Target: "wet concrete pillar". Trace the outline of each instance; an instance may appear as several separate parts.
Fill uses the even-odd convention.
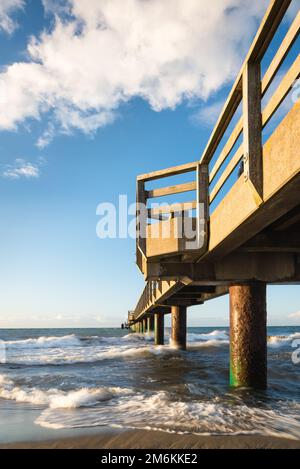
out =
[[[267,322],[266,303],[266,284],[262,282],[250,282],[246,284],[237,285],[230,287],[230,385],[234,387],[250,387],[258,389],[265,389],[267,386],[267,333],[266,326]]]
[[[146,333],[147,331],[147,318],[144,318],[143,321],[143,333]]]
[[[143,322],[139,321],[138,326],[138,332],[141,333],[142,333],[142,323]]]
[[[171,330],[172,345],[178,349],[182,350],[186,350],[187,316],[187,306],[172,306],[171,311],[171,316],[172,332]]]
[[[160,313],[155,313],[154,316],[154,331],[155,341],[155,345],[164,345],[164,315]]]

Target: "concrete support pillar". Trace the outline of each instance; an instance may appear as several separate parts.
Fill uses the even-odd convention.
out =
[[[154,318],[154,329],[155,341],[155,345],[164,345],[164,315],[160,313],[155,313]]]
[[[251,282],[243,285],[237,285],[230,287],[230,385],[234,387],[250,387],[258,389],[265,389],[267,386],[267,339],[266,322],[267,318],[266,307],[266,284],[262,282]]]
[[[171,312],[172,330],[171,334],[172,340],[172,345],[181,350],[186,350],[186,339],[187,317],[187,306],[172,306]]]
[[[143,321],[143,333],[146,333],[147,331],[147,318],[144,318]]]
[[[154,317],[152,314],[151,316],[147,318],[147,330],[148,334],[149,334],[154,331]]]
[[[138,332],[141,333],[142,333],[142,323],[140,320],[138,323]]]

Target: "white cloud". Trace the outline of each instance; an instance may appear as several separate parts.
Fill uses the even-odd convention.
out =
[[[19,158],[20,159],[16,159],[13,165],[7,165],[6,169],[2,172],[3,177],[10,179],[14,179],[27,178],[27,179],[34,178],[38,178],[40,175],[40,162],[36,163],[38,164],[28,162],[23,159]]]
[[[194,124],[199,125],[204,125],[208,127],[215,123],[224,105],[224,101],[220,100],[213,103],[209,105],[207,105],[201,108],[191,116],[191,119]]]
[[[10,34],[14,31],[17,25],[16,23],[12,17],[13,13],[18,9],[22,8],[24,5],[24,0],[0,0],[0,31],[2,30]]]
[[[296,319],[300,319],[300,311],[293,313],[289,315],[289,318]]]
[[[139,97],[147,101],[155,111],[175,107],[185,100],[206,99],[235,77],[247,48],[257,27],[257,21],[264,13],[269,0],[255,2],[248,0],[215,0],[211,2],[204,0],[120,0],[84,0],[42,0],[47,13],[53,15],[55,20],[52,30],[45,32],[38,38],[33,38],[28,45],[29,62],[15,63],[7,67],[0,75],[0,90],[2,94],[0,113],[0,129],[13,130],[27,119],[39,119],[45,114],[48,120],[46,130],[37,143],[40,148],[47,145],[57,132],[69,134],[75,129],[90,134],[114,120],[119,106],[134,97]]]

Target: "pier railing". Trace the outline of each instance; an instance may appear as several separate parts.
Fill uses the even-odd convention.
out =
[[[176,237],[178,226],[187,215],[193,218],[196,229],[196,249],[198,259],[208,249],[209,229],[209,216],[222,200],[221,190],[227,187],[229,191],[239,178],[243,177],[258,208],[264,201],[263,131],[287,96],[300,75],[300,53],[296,56],[289,68],[282,73],[280,82],[264,105],[262,101],[270,87],[299,35],[300,25],[300,11],[297,14],[263,76],[261,64],[267,50],[292,0],[272,0],[270,4],[238,76],[234,84],[205,149],[199,161],[143,175],[137,178],[137,204],[146,204],[151,199],[185,193],[194,193],[192,200],[148,210],[142,217],[141,211],[137,210],[137,264],[143,273],[147,259],[183,254],[189,250],[187,241],[184,237],[180,239]],[[157,189],[146,188],[146,184],[152,181],[180,175],[186,173],[194,173],[191,181]],[[167,222],[170,226],[170,237],[165,243],[157,233]],[[229,180],[238,167],[239,171],[233,182]],[[158,222],[153,224],[153,218]]]

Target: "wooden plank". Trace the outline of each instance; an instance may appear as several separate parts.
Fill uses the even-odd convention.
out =
[[[241,117],[230,136],[227,141],[222,151],[211,172],[210,173],[209,182],[211,183],[214,179],[220,168],[228,156],[237,141],[241,134],[243,129],[243,117]]]
[[[233,86],[219,118],[212,133],[209,141],[200,159],[200,163],[209,163],[217,148],[242,98],[242,77],[246,66],[248,62],[260,62],[273,38],[275,33],[287,10],[290,5],[292,0],[272,0],[268,8],[257,33],[244,62],[240,72]]]
[[[300,75],[300,54],[299,54],[292,65],[287,73],[282,80],[275,92],[266,106],[262,113],[262,123],[263,129],[267,125],[270,120],[282,102],[291,90],[294,83]]]
[[[242,99],[242,81],[240,77],[239,79],[235,84],[224,106],[220,116],[218,120],[212,133],[208,143],[200,159],[200,164],[209,164],[220,142],[240,103]]]
[[[216,184],[210,195],[210,204],[212,203],[232,173],[243,156],[244,149],[243,145],[241,145],[235,154],[222,174],[222,175]]]
[[[296,17],[283,40],[280,47],[267,70],[263,78],[262,83],[262,97],[264,96],[277,72],[285,59],[287,55],[297,38],[299,34],[300,28],[300,10]]]
[[[138,181],[150,181],[163,178],[174,176],[176,175],[194,171],[198,165],[198,161],[178,166],[171,167],[163,170],[160,170],[153,172],[141,175],[140,174],[137,178]]]
[[[169,220],[169,216],[167,215],[160,214],[158,215],[152,215],[151,218],[152,220],[161,221],[167,221]]]
[[[161,188],[151,190],[146,192],[146,197],[147,199],[152,198],[154,198],[166,196],[174,194],[183,193],[196,190],[197,186],[195,181],[193,182],[187,183]]]
[[[253,187],[260,197],[263,198],[263,170],[262,147],[262,127],[261,104],[261,84],[260,63],[247,63],[243,75],[243,116],[244,122],[243,126],[244,146],[244,172],[245,180],[250,182]]]
[[[247,62],[259,62],[261,61],[275,34],[279,25],[281,22],[287,10],[292,2],[292,0],[272,0],[270,3],[262,22],[253,42],[242,68],[243,69]]]
[[[197,202],[195,201],[191,201],[193,202],[177,203],[178,204],[164,205],[151,209],[148,210],[148,218],[153,218],[151,217],[161,214],[171,213],[169,214],[186,211],[193,210],[197,208]]]

